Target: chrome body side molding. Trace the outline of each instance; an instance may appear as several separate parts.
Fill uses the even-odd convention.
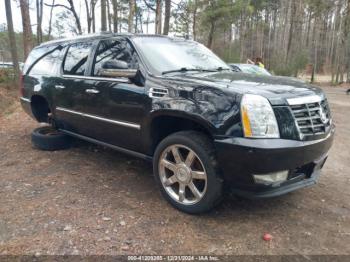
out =
[[[60,111],[77,115],[84,117],[90,118],[101,121],[111,123],[117,125],[131,128],[139,130],[141,129],[141,126],[139,124],[121,121],[110,119],[105,118],[98,116],[84,113],[68,109],[61,107],[56,107],[56,110]]]

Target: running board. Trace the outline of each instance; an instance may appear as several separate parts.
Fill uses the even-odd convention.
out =
[[[77,134],[73,132],[62,129],[60,129],[58,130],[70,136],[72,136],[89,142],[106,147],[107,147],[120,152],[123,153],[139,158],[152,162],[153,158],[150,156],[137,152],[120,147],[103,142],[92,138]]]

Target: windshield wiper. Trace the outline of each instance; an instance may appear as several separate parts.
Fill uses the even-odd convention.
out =
[[[209,70],[214,71],[219,71],[228,70],[232,70],[229,68],[217,67],[219,68],[211,69]]]
[[[181,72],[188,72],[192,71],[205,72],[214,72],[217,70],[210,70],[198,68],[189,68],[183,67],[183,68],[172,70],[162,72],[162,75],[170,73]]]

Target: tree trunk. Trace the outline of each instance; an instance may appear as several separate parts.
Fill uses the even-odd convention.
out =
[[[36,5],[37,23],[37,42],[39,45],[42,41],[42,26],[43,8],[43,0],[36,0]]]
[[[110,5],[109,0],[106,0],[107,6],[107,10],[108,24],[108,28],[109,32],[112,32],[112,21],[111,17],[112,18],[110,9]]]
[[[52,5],[50,9],[50,13],[49,24],[48,33],[48,37],[49,41],[51,39],[52,27],[53,10],[54,7],[53,7],[55,3],[55,0],[52,0]]]
[[[86,16],[87,27],[88,29],[88,33],[91,33],[91,24],[92,20],[91,22],[90,7],[91,6],[88,1],[89,0],[85,0],[85,4]],[[90,0],[92,1],[94,0]]]
[[[144,23],[142,14],[141,14],[137,17],[139,17],[139,21],[140,29],[141,30],[137,31],[143,34],[143,23]]]
[[[345,54],[346,64],[345,66],[347,78],[346,81],[348,84],[350,81],[350,46],[349,48],[350,42],[349,38],[350,30],[350,0],[348,0],[347,3],[346,19],[345,24],[346,31],[345,32],[345,38],[347,42],[346,47]]]
[[[75,9],[74,3],[73,0],[67,0],[70,6],[70,7],[67,9],[71,11],[74,17],[77,29],[77,33],[80,35],[82,34],[82,31],[80,19]]]
[[[312,17],[312,13],[310,10],[308,13],[308,17],[307,30],[306,43],[306,47],[309,47],[310,37],[310,32]]]
[[[16,79],[17,80],[20,73],[19,67],[17,50],[16,43],[15,35],[13,26],[12,13],[11,4],[11,0],[5,0],[6,17],[7,21],[8,33],[10,45],[10,48],[12,60],[14,67],[14,71]]]
[[[107,12],[106,7],[106,0],[101,0],[101,31],[104,32],[102,31],[107,31],[107,21],[106,10]]]
[[[147,14],[146,25],[146,34],[150,33],[149,32],[149,28],[150,18],[150,14],[149,10],[147,10]]]
[[[135,0],[129,0],[129,8],[128,25],[128,32],[133,33],[134,31],[134,25],[135,9]]]
[[[208,37],[208,41],[207,46],[209,49],[212,49],[213,41],[215,27],[215,23],[216,22],[212,21],[211,20],[209,33]]]
[[[116,0],[112,0],[113,12],[113,29],[116,34],[118,31],[118,1]]]
[[[171,0],[165,0],[165,13],[164,22],[163,35],[168,35],[169,31],[170,22],[171,8]]]
[[[348,64],[346,60],[347,60],[347,53],[348,47],[347,45],[350,28],[350,0],[347,0],[346,9],[345,9],[343,14],[344,20],[344,26],[342,27],[340,41],[340,48],[339,53],[341,53],[339,59],[339,67],[338,65],[339,71],[338,69],[340,75],[339,80],[340,84],[344,82],[344,74],[348,71],[346,67],[347,67]]]
[[[24,54],[24,58],[25,60],[28,56],[33,47],[32,38],[32,33],[30,17],[29,11],[29,7],[28,0],[20,0],[20,6],[22,18],[23,34],[23,42]]]
[[[136,33],[138,32],[138,26],[140,14],[137,14],[135,11],[135,16],[133,17],[135,17],[134,21],[133,25],[134,24],[133,32]],[[142,25],[142,20],[141,23]]]
[[[156,10],[155,27],[155,33],[157,34],[161,34],[162,30],[162,0],[156,0]]]
[[[92,28],[92,32],[95,33],[96,31],[96,21],[95,10],[96,2],[95,0],[91,0],[91,12]]]
[[[290,6],[291,10],[290,15],[290,26],[288,35],[287,46],[285,61],[287,64],[289,58],[292,44],[294,28],[295,19],[296,11],[296,0],[292,0]]]
[[[197,0],[194,0],[193,3],[193,17],[192,26],[193,36],[193,40],[196,41],[197,35],[196,31],[197,23]]]

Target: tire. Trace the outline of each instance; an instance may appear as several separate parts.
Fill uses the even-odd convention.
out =
[[[156,149],[153,160],[153,167],[155,179],[165,199],[173,206],[179,210],[191,214],[199,214],[209,211],[221,202],[223,187],[223,183],[215,156],[215,150],[212,141],[202,133],[193,131],[182,131],[171,135],[162,140]],[[174,157],[178,155],[181,157]]]
[[[33,130],[31,137],[31,139],[33,146],[39,149],[47,151],[53,151],[66,149],[70,147],[71,145],[71,138],[68,136],[56,130],[50,126],[43,126],[45,127],[40,127]]]

